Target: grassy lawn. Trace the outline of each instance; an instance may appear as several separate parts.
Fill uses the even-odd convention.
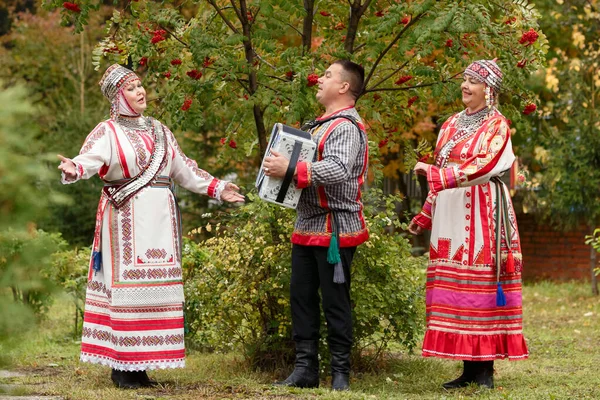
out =
[[[352,391],[347,393],[334,393],[327,389],[329,381],[321,381],[323,389],[307,390],[274,388],[269,384],[279,377],[272,373],[260,373],[248,371],[236,355],[190,353],[185,370],[151,371],[150,376],[162,383],[158,388],[134,390],[115,389],[110,381],[108,368],[78,362],[79,344],[70,337],[72,329],[72,309],[63,301],[58,301],[50,312],[50,316],[36,332],[19,339],[21,344],[19,350],[7,348],[0,350],[12,359],[14,371],[27,374],[23,377],[0,379],[0,383],[9,394],[20,395],[32,394],[61,396],[67,399],[119,399],[240,399],[253,398],[276,399],[512,399],[600,399],[600,342],[600,299],[590,296],[589,285],[577,283],[560,284],[540,283],[524,287],[525,332],[531,354],[529,360],[518,362],[496,361],[496,390],[481,390],[474,387],[450,392],[441,388],[441,383],[454,378],[460,373],[460,363],[434,359],[424,359],[418,355],[396,354],[386,367],[377,373],[352,375]]]

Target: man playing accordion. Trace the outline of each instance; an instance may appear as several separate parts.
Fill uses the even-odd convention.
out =
[[[357,246],[367,240],[369,236],[364,218],[361,197],[361,187],[367,174],[368,156],[368,144],[364,126],[354,106],[363,88],[364,71],[361,66],[347,60],[340,60],[333,63],[318,80],[317,100],[325,107],[325,114],[308,125],[317,149],[312,162],[298,162],[294,172],[296,186],[303,189],[297,208],[297,219],[292,237],[292,272],[290,294],[292,317],[293,339],[296,345],[295,369],[290,376],[278,384],[299,387],[319,387],[318,348],[320,318],[318,289],[321,289],[323,308],[328,330],[328,341],[331,357],[332,389],[337,390],[349,390],[350,352],[353,338],[350,293],[350,266]],[[271,150],[271,155],[265,158],[263,165],[264,172],[267,176],[284,178],[290,161],[278,153]]]

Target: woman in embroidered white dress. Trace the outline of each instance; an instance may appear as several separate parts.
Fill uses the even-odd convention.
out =
[[[101,90],[111,103],[111,119],[102,122],[88,135],[78,156],[69,159],[59,155],[63,183],[73,183],[81,179],[88,179],[97,173],[105,183],[98,207],[86,298],[81,355],[81,361],[103,364],[112,367],[111,378],[117,387],[132,388],[154,385],[145,370],[184,367],[185,362],[180,222],[176,201],[171,190],[172,181],[191,191],[229,202],[244,202],[237,185],[214,178],[183,153],[169,129],[157,121],[142,115],[146,107],[146,93],[136,73],[116,64],[108,68],[100,82]]]
[[[433,166],[420,162],[414,168],[416,173],[427,176],[430,192],[421,212],[412,221],[409,227],[410,233],[419,234],[424,229],[431,229],[430,260],[427,272],[426,318],[427,328],[423,345],[423,355],[463,360],[464,371],[460,377],[442,385],[447,389],[463,387],[473,383],[485,387],[493,388],[493,364],[496,359],[520,360],[529,357],[522,330],[521,276],[522,258],[516,220],[508,189],[498,177],[510,169],[515,159],[513,152],[507,120],[495,107],[497,95],[501,87],[502,73],[495,60],[482,60],[471,63],[465,71],[462,86],[462,99],[467,108],[446,121],[440,131],[435,151],[436,161]]]

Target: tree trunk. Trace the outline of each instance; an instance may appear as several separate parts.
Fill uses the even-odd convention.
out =
[[[312,31],[314,15],[314,0],[304,0],[304,7],[307,14],[303,21],[302,42],[303,46],[302,53],[304,55],[307,53],[309,53],[312,45]]]
[[[354,44],[358,30],[359,21],[362,15],[360,2],[357,4],[352,4],[351,8],[345,42],[344,44],[344,48],[348,53],[352,54],[354,51]]]
[[[260,106],[255,104],[253,107],[253,111],[256,127],[258,134],[260,155],[259,153],[259,163],[267,150],[267,140],[266,142],[267,133],[264,122],[264,110],[261,109]]]
[[[243,41],[246,61],[249,72],[249,87],[250,95],[253,95],[258,90],[258,80],[256,70],[254,64],[255,60],[251,34],[251,25],[247,18],[248,12],[247,6],[245,0],[240,0],[240,19],[242,24],[244,39]],[[267,145],[266,136],[267,135],[264,123],[264,110],[259,107],[256,103],[253,107],[253,113],[258,136],[259,148],[260,152],[259,157],[259,161],[261,160],[266,150]]]
[[[348,22],[348,28],[346,34],[346,38],[344,44],[344,48],[348,53],[352,54],[356,51],[355,42],[356,36],[358,32],[358,26],[361,18],[369,6],[372,0],[365,0],[364,4],[361,4],[361,0],[354,0],[350,5],[350,14]]]

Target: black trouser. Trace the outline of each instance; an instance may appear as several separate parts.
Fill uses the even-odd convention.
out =
[[[305,340],[318,340],[320,324],[320,300],[318,290],[321,289],[324,314],[327,322],[328,332],[328,342],[330,347],[334,346],[350,349],[352,342],[352,321],[350,295],[350,267],[356,247],[346,248],[341,248],[340,252],[345,278],[345,284],[333,283],[334,266],[327,262],[327,247],[305,246],[294,244],[292,251],[292,273],[290,289],[290,301],[291,305],[293,337],[294,341]]]

